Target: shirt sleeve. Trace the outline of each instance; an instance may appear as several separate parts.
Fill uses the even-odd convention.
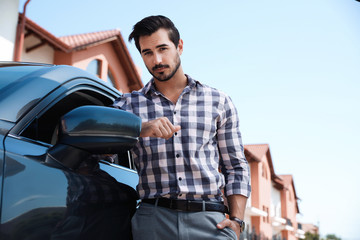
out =
[[[114,102],[112,106],[115,108],[121,109],[126,111],[126,109],[127,111],[129,107],[128,104],[129,104],[127,100],[126,94],[124,94],[122,95],[114,101]]]
[[[226,96],[224,102],[222,116],[218,124],[218,146],[220,154],[220,163],[221,171],[225,178],[225,195],[227,196],[236,194],[240,194],[249,197],[251,191],[249,166],[245,157],[243,144],[239,127],[239,120],[237,111],[230,97]]]

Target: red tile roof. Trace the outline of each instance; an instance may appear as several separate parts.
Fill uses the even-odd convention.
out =
[[[287,185],[291,185],[292,183],[292,175],[280,175],[280,177],[285,181],[283,182]]]
[[[251,158],[256,158],[252,160],[258,161],[261,161],[264,155],[266,155],[266,154],[269,149],[269,145],[267,144],[254,144],[252,145],[245,145],[244,148],[246,149],[244,150],[249,152],[251,156]]]
[[[83,47],[92,46],[104,43],[105,42],[116,40],[117,38],[121,36],[120,30],[116,29],[112,29],[114,30],[111,30],[96,32],[81,34],[67,36],[59,37],[60,40],[69,46],[74,49],[82,48]]]
[[[89,33],[73,35],[60,37],[55,36],[28,18],[26,16],[26,28],[37,35],[42,39],[46,40],[52,46],[66,52],[76,51],[84,47],[93,46],[107,42],[116,40],[124,44],[120,31],[120,30],[116,29],[104,31]],[[22,19],[22,14],[20,14],[18,19]]]

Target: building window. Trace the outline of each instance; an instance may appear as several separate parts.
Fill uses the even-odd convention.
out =
[[[263,211],[267,213],[267,214],[268,215],[263,217],[263,222],[269,223],[270,222],[270,218],[269,214],[270,216],[269,212],[269,208],[265,206],[263,206]]]
[[[94,60],[92,60],[88,65],[86,70],[92,74],[97,75],[95,76],[100,77],[101,65],[101,61],[96,59]]]
[[[115,79],[110,69],[108,69],[108,72],[106,81],[114,87],[116,88],[115,83]]]
[[[263,222],[266,222],[266,218],[267,217],[263,216]],[[263,206],[263,211],[266,212],[266,208],[267,207]]]

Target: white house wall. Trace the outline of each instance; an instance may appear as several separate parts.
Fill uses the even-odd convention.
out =
[[[40,43],[39,39],[32,35],[31,35],[25,39],[24,43],[24,47],[22,52],[21,61],[28,62],[35,62],[53,64],[54,58],[54,51],[52,47],[47,44],[45,44],[29,52],[26,52],[26,49]]]
[[[278,190],[273,186],[272,185],[271,194],[271,203],[270,216],[273,217],[281,217],[281,194],[279,190]]]
[[[16,35],[16,30],[18,18],[18,12],[19,2],[16,0],[0,0],[0,61],[13,61],[14,46]]]

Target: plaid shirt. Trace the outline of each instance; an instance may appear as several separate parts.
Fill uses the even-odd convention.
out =
[[[155,88],[153,79],[140,90],[123,95],[115,101],[114,107],[129,111],[139,116],[144,122],[166,116],[174,125],[181,125],[181,130],[168,140],[160,138],[145,137],[140,139],[136,146],[131,150],[139,175],[139,184],[137,188],[140,198],[144,199],[149,198],[165,197],[175,199],[200,200],[222,200],[222,189],[225,188],[225,195],[241,194],[246,196],[250,196],[249,169],[248,164],[245,158],[241,135],[239,131],[239,122],[236,109],[230,98],[223,93],[200,83],[187,76],[188,84],[184,89],[175,105]]]

